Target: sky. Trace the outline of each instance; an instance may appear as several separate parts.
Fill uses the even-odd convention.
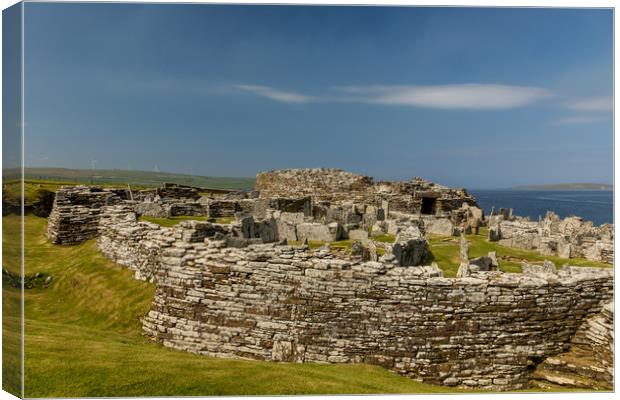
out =
[[[471,188],[502,188],[522,184],[578,182],[612,183],[613,167],[612,10],[599,9],[465,8],[205,5],[173,4],[89,4],[25,3],[25,164],[32,167],[111,168],[174,172],[216,176],[253,176],[260,171],[284,168],[335,167],[384,179],[407,179],[418,176],[447,185]]]

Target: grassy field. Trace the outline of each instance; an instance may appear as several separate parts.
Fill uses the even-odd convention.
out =
[[[57,182],[77,184],[111,185],[122,186],[128,185],[150,187],[158,186],[167,182],[206,188],[229,189],[250,189],[254,187],[255,181],[254,177],[219,177],[160,172],[140,171],[114,169],[110,170],[96,169],[38,168],[25,168],[25,180],[44,182]],[[19,180],[18,170],[12,172],[9,170],[5,172],[5,180],[10,179]]]
[[[26,397],[42,397],[204,395],[393,393],[432,393],[455,391],[450,388],[421,384],[376,366],[362,365],[340,365],[294,364],[210,358],[171,350],[142,338],[139,318],[148,311],[155,285],[133,280],[131,272],[109,261],[99,254],[93,240],[76,246],[52,246],[44,238],[45,218],[26,216],[26,272],[30,274],[38,272],[47,273],[53,277],[50,287],[27,290],[25,298],[26,384],[25,393]],[[18,318],[9,316],[3,319],[4,335],[4,371],[11,371],[18,363],[18,358],[11,358],[19,349],[19,335],[14,328],[19,326]],[[18,250],[10,238],[18,232],[17,216],[4,217],[3,244],[6,252],[17,254]],[[5,308],[9,311],[19,309],[19,291],[4,285],[3,296]],[[9,389],[7,377],[3,376],[5,388]]]

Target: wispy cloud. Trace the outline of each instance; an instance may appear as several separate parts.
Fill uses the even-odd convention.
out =
[[[593,115],[580,115],[576,116],[571,116],[558,118],[550,122],[554,125],[567,125],[584,124],[601,122],[606,121],[609,119],[607,116]]]
[[[349,86],[334,87],[334,92],[320,96],[311,96],[295,92],[281,90],[266,86],[244,84],[231,86],[235,90],[247,92],[276,101],[288,103],[306,103],[318,101],[329,102],[340,102],[363,103],[445,109],[493,110],[515,108],[553,97],[552,93],[547,89],[536,87],[503,85],[495,84],[464,84],[425,86],[399,85]]]
[[[537,87],[471,83],[463,84],[424,86],[399,85],[395,86],[351,86],[335,88],[350,96],[342,100],[348,101],[380,104],[445,109],[458,109],[481,110],[506,109],[519,107],[553,97],[552,93],[546,89]]]
[[[575,111],[586,112],[607,112],[612,111],[613,107],[613,101],[612,97],[604,96],[599,97],[594,97],[586,98],[578,100],[571,101],[564,104],[565,108]]]
[[[278,90],[267,86],[251,85],[233,85],[233,88],[238,90],[255,94],[275,101],[287,103],[306,103],[318,100],[316,97],[305,95],[298,93],[287,91]]]

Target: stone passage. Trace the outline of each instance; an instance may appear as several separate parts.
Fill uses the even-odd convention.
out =
[[[573,339],[570,351],[547,359],[537,367],[536,371],[532,375],[532,382],[536,387],[547,388],[567,387],[599,390],[603,389],[608,390],[613,390],[613,326],[614,306],[612,300],[602,308],[601,312],[588,319],[579,329]]]

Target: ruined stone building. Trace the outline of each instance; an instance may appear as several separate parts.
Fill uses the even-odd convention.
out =
[[[561,219],[554,212],[548,212],[544,218],[539,221],[531,221],[527,218],[504,215],[490,216],[488,221],[489,227],[489,240],[498,242],[504,246],[529,250],[536,250],[544,255],[557,256],[564,258],[575,258],[579,257],[595,261],[602,261],[613,265],[614,251],[613,239],[614,240],[613,224],[604,224],[600,226],[595,226],[589,221],[584,221],[580,218],[574,216]]]
[[[351,202],[357,204],[373,205],[382,208],[387,202],[390,210],[413,214],[448,216],[452,211],[460,209],[463,204],[477,206],[475,199],[467,193],[466,189],[454,189],[443,186],[418,178],[414,178],[408,182],[374,181],[372,177],[360,175],[336,169],[316,168],[318,169],[291,169],[265,172],[257,174],[256,181],[256,189],[262,197],[310,197],[317,203],[325,202],[338,204]]]
[[[506,390],[553,383],[553,360],[578,346],[600,365],[600,380],[610,386],[613,373],[612,340],[609,303],[613,295],[612,269],[546,265],[524,265],[522,274],[500,273],[496,254],[470,259],[464,237],[461,242],[461,262],[457,278],[446,278],[436,264],[428,259],[428,231],[443,231],[447,235],[460,234],[489,221],[499,240],[514,240],[515,217],[487,219],[466,191],[447,188],[416,179],[410,182],[388,183],[334,169],[272,171],[257,175],[256,192],[208,195],[186,188],[138,193],[88,187],[63,188],[58,192],[48,225],[48,236],[53,243],[76,243],[95,237],[100,251],[108,258],[133,270],[136,278],[156,283],[156,294],[149,312],[142,321],[144,334],[164,346],[205,355],[275,361],[376,364],[423,382],[461,387]],[[191,208],[208,221],[184,221],[170,229],[138,219],[158,206],[165,210]],[[580,240],[578,256],[597,243],[586,240],[590,228],[541,221],[537,229],[553,237],[575,231]],[[345,238],[354,242],[349,253],[334,251],[329,244]],[[395,243],[375,243],[373,234],[393,234]],[[326,243],[316,250],[307,245],[310,241]],[[223,216],[233,218],[219,224]]]

